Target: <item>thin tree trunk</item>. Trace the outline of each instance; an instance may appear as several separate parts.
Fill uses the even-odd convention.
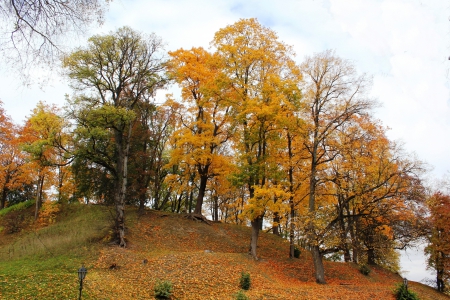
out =
[[[292,138],[290,133],[288,130],[287,135],[288,148],[289,162],[288,176],[289,180],[289,190],[291,195],[289,199],[290,214],[289,227],[289,241],[290,245],[289,250],[289,257],[294,259],[295,255],[295,246],[294,242],[295,232],[295,225],[294,221],[295,217],[295,208],[293,196],[294,185],[293,168],[292,160],[293,156],[292,147]]]
[[[354,263],[358,263],[359,258],[359,254],[358,235],[358,220],[353,218],[350,219],[351,224],[350,233],[352,241],[352,260]]]
[[[40,209],[42,205],[43,199],[43,188],[45,177],[45,175],[39,175],[38,178],[37,189],[38,187],[37,193],[35,211],[35,220],[39,219],[38,218]]]
[[[189,214],[192,213],[193,200],[194,194],[193,196],[193,191],[191,188],[189,199],[189,205],[188,210]]]
[[[294,240],[295,236],[295,226],[294,221],[295,215],[295,211],[293,207],[293,200],[290,200],[290,219],[289,238],[290,247],[289,250],[289,256],[290,258],[294,258],[295,256],[295,244]]]
[[[218,196],[216,195],[214,196],[213,197],[213,203],[214,207],[213,212],[213,220],[215,221],[219,221],[219,212],[218,214],[219,209]]]

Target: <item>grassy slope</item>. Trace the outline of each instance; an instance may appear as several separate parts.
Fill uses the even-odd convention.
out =
[[[108,234],[110,215],[107,207],[78,205],[65,207],[53,225],[35,230],[32,222],[23,217],[24,232],[11,235],[0,231],[0,299],[76,299],[78,290],[76,271],[82,263],[86,264],[88,271],[82,299],[153,299],[153,285],[157,279],[170,280],[174,286],[174,299],[232,299],[232,295],[239,290],[238,284],[241,271],[248,271],[251,275],[251,289],[245,294],[253,299],[393,299],[392,291],[401,280],[399,276],[379,268],[373,268],[369,277],[361,274],[354,264],[325,262],[327,285],[314,284],[312,262],[308,253],[302,253],[301,258],[292,260],[286,258],[288,244],[277,236],[262,233],[259,242],[260,261],[255,262],[246,254],[250,235],[249,228],[233,225],[216,223],[211,226],[206,224],[185,219],[179,215],[150,211],[140,216],[128,210],[128,247],[124,249],[109,245],[100,239]],[[449,299],[450,297],[438,294],[432,289],[417,283],[411,283],[411,289],[417,292],[421,299]],[[0,218],[0,226],[5,227],[6,217]],[[32,207],[26,213],[32,216]]]

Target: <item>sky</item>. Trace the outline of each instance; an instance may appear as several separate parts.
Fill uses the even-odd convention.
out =
[[[405,151],[428,164],[430,171],[428,176],[430,181],[450,176],[450,2],[446,0],[248,0],[115,0],[111,2],[103,26],[94,28],[83,37],[69,42],[75,45],[83,45],[90,35],[108,33],[124,25],[145,33],[154,33],[162,38],[168,51],[181,48],[202,47],[208,49],[216,31],[243,18],[257,18],[259,22],[277,32],[280,40],[293,47],[299,64],[305,57],[329,49],[334,49],[337,55],[352,62],[360,73],[366,73],[374,78],[370,95],[383,105],[373,113],[388,129],[389,138],[403,144]],[[45,76],[49,83],[41,89],[36,85],[23,88],[17,76],[3,67],[0,71],[0,98],[8,115],[17,123],[22,123],[39,101],[64,105],[64,95],[73,93],[59,74],[54,74],[49,78],[44,72],[36,77]],[[412,280],[418,281],[431,276],[425,269],[425,261],[421,249],[403,253],[401,262],[404,276]]]

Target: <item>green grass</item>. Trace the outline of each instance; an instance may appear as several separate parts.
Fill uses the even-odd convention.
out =
[[[61,255],[43,260],[37,259],[24,259],[7,262],[0,262],[0,299],[76,299],[78,291],[77,269],[81,266],[80,261],[82,257],[77,257]]]
[[[1,209],[0,212],[0,217],[4,216],[9,213],[15,211],[23,210],[34,205],[34,200],[27,200],[29,201],[21,202],[20,203]]]
[[[77,299],[79,291],[79,285],[77,271],[83,263],[89,269],[97,257],[102,243],[97,243],[109,235],[110,221],[111,217],[107,207],[101,206],[91,206],[73,204],[64,205],[56,223],[38,230],[29,230],[25,233],[14,235],[6,235],[5,238],[11,238],[12,242],[6,245],[0,246],[0,299]],[[89,295],[83,292],[83,299],[89,299]]]

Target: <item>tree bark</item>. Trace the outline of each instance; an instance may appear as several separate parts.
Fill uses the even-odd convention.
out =
[[[273,224],[272,230],[274,235],[280,236],[280,229],[279,231],[280,225],[279,226],[280,221],[280,217],[277,211],[276,213],[275,211],[273,219],[274,226]]]
[[[128,170],[128,159],[132,126],[128,123],[128,130],[127,135],[124,142],[123,131],[117,130],[115,132],[115,140],[117,152],[117,167],[116,190],[115,196],[116,214],[116,232],[118,239],[118,243],[120,247],[126,247],[125,234],[125,201],[127,184]]]
[[[290,246],[289,252],[289,256],[290,258],[294,258],[295,257],[294,252],[295,254],[295,247],[294,240],[295,234],[294,236],[295,230],[295,226],[294,221],[295,215],[295,211],[293,207],[293,202],[294,201],[290,200],[291,204],[290,219],[289,238]]]
[[[258,217],[251,221],[252,232],[251,239],[250,249],[250,253],[255,260],[258,260],[257,253],[257,243],[259,235],[260,228],[262,224],[263,218],[262,216],[258,216]]]
[[[8,187],[7,189],[6,185],[3,187],[2,194],[0,201],[0,209],[1,209],[5,208],[6,204],[6,200],[8,192]]]
[[[289,191],[291,195],[289,199],[290,214],[289,231],[289,241],[290,245],[289,250],[289,257],[294,259],[295,255],[295,247],[294,243],[295,231],[295,226],[294,222],[295,216],[295,208],[293,196],[294,186],[293,166],[292,161],[293,154],[292,149],[292,138],[290,133],[288,130],[287,135],[289,162],[288,176],[289,180]]]
[[[213,197],[213,220],[215,221],[219,221],[219,212],[218,214],[219,208],[219,203],[218,196],[216,195],[214,196]]]
[[[203,201],[206,189],[208,178],[208,170],[209,166],[205,166],[204,168],[198,167],[199,168],[200,180],[200,184],[197,198],[196,205],[194,212],[194,214],[198,214],[202,215],[202,209]]]
[[[35,220],[37,220],[39,215],[40,208],[42,207],[43,197],[43,188],[45,177],[45,175],[43,175],[39,174],[38,178],[37,189],[37,193],[35,211],[35,217],[34,215]]]
[[[367,261],[368,265],[376,265],[375,260],[375,255],[374,248],[369,248],[367,251]]]
[[[316,239],[314,231],[314,224],[311,220],[309,227],[309,241],[314,264],[316,282],[320,284],[326,284],[324,273],[324,269],[323,265],[322,256],[320,252],[319,246],[314,244]],[[316,212],[315,205],[316,184],[317,160],[317,153],[318,149],[317,140],[317,132],[315,132],[313,149],[312,152],[311,171],[310,176],[309,199],[309,212],[312,213]]]
[[[317,283],[322,284],[326,284],[325,278],[324,275],[324,268],[322,258],[322,256],[320,252],[319,246],[312,246],[311,253],[312,253],[315,271],[315,278]]]

